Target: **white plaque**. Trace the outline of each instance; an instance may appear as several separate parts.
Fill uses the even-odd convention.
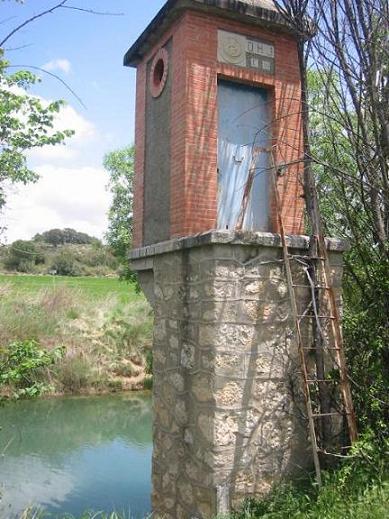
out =
[[[248,37],[238,34],[220,30],[218,32],[218,61],[225,63],[247,68],[255,69],[267,74],[274,74],[275,63],[274,56],[274,45],[270,44],[266,42]]]

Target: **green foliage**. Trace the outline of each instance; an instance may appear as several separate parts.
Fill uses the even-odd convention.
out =
[[[136,294],[133,286],[124,284],[114,277],[101,278],[85,277],[67,278],[69,277],[36,276],[32,275],[22,276],[18,276],[0,275],[0,290],[2,294],[2,298],[0,298],[0,308],[2,302],[18,304],[24,301],[29,302],[33,298],[39,299],[39,294],[43,291],[49,291],[56,289],[69,294],[69,299],[75,302],[80,301],[80,293],[84,296],[87,301],[95,302],[93,301],[101,302],[113,297],[117,297],[122,305],[130,303],[135,304],[139,302],[142,298]],[[3,322],[0,317],[0,322]]]
[[[152,376],[148,376],[146,377],[145,378],[143,384],[144,389],[147,390],[151,390],[153,386],[153,378]]]
[[[133,287],[121,283],[116,279],[70,278],[19,276],[0,276],[0,344],[6,345],[17,340],[21,342],[34,338],[43,350],[51,351],[54,345],[63,345],[65,355],[51,367],[38,369],[34,374],[36,382],[48,384],[55,393],[77,393],[111,391],[121,389],[127,389],[141,386],[145,375],[146,355],[150,348],[152,333],[152,320],[149,307],[141,296],[136,295]],[[3,384],[2,389],[4,394],[10,394],[12,388]]]
[[[126,261],[126,257],[132,241],[132,216],[134,165],[134,146],[130,146],[108,153],[104,158],[103,164],[109,175],[109,186],[112,196],[112,204],[108,215],[109,219],[109,225],[106,237],[109,244],[112,248],[114,252],[121,260]]]
[[[74,256],[71,252],[67,251],[60,251],[55,257],[51,265],[51,270],[55,272],[57,275],[64,276],[79,276],[81,273]]]
[[[0,388],[4,385],[14,387],[13,398],[29,397],[30,398],[39,396],[50,388],[47,384],[38,380],[39,376],[39,370],[52,365],[63,356],[63,349],[59,348],[49,351],[42,349],[38,343],[34,340],[26,340],[22,341],[14,341],[1,351],[0,356]]]
[[[87,511],[77,518],[70,514],[64,514],[60,516],[56,514],[55,519],[133,519],[132,518],[131,514],[114,512],[109,513],[103,512],[99,512]],[[52,515],[47,513],[43,511],[31,509],[27,509],[18,519],[54,519]],[[144,519],[151,519],[151,516],[149,516]]]
[[[0,346],[16,340],[24,341],[33,338],[42,341],[48,336],[55,336],[59,334],[59,319],[63,312],[68,312],[72,307],[72,302],[69,291],[60,286],[57,290],[55,287],[51,290],[44,290],[36,297],[23,296],[22,294],[16,294],[10,287],[7,292],[3,294],[0,303],[0,321],[2,325],[0,329]]]
[[[362,291],[355,287],[355,282],[348,271],[345,280],[345,307],[343,325],[347,351],[349,370],[354,389],[353,398],[361,430],[373,429],[382,442],[389,434],[389,403],[388,398],[389,376],[389,327],[388,323],[389,307],[388,297],[389,291],[389,270],[387,262],[376,263],[372,261],[369,267],[369,275],[371,280],[366,279]],[[353,262],[354,270],[358,265],[358,260],[353,260],[354,250],[347,257],[347,262]]]
[[[28,88],[40,81],[37,76],[25,70],[21,70],[14,73],[9,73],[9,62],[5,60],[3,50],[0,49],[0,207],[4,204],[5,200],[3,188],[4,181],[26,184],[37,180],[37,175],[27,167],[25,155],[26,151],[33,148],[62,143],[75,132],[70,130],[58,131],[53,130],[55,116],[60,110],[64,103],[60,100],[45,104],[38,98],[27,93]]]
[[[113,276],[118,274],[119,261],[113,254],[110,248],[104,245],[95,238],[83,237],[83,233],[77,233],[82,237],[72,237],[73,241],[82,241],[91,243],[67,243],[55,245],[47,243],[42,239],[42,235],[36,236],[33,241],[18,240],[9,246],[0,247],[0,267],[3,266],[4,270],[15,272],[43,274],[54,273],[65,276]]]
[[[361,165],[343,122],[339,115],[339,106],[342,106],[340,80],[336,74],[324,71],[309,74],[312,139],[312,151],[316,161],[315,168],[322,216],[328,235],[347,239],[352,249],[345,255],[344,284],[344,336],[354,401],[361,431],[373,428],[379,439],[388,434],[389,406],[387,391],[389,384],[389,267],[388,245],[378,239],[375,221],[377,212],[369,201],[372,193],[372,187],[360,171]],[[357,126],[356,114],[350,110],[348,117],[349,124]]]
[[[80,355],[70,356],[64,358],[56,367],[56,377],[61,387],[61,391],[67,393],[80,393],[82,390],[87,389],[92,385],[96,385],[97,379],[94,374],[91,364],[84,358]]]
[[[137,281],[137,275],[129,268],[128,253],[132,243],[133,221],[133,192],[134,170],[134,160],[135,150],[133,146],[129,146],[109,153],[104,157],[103,165],[108,172],[110,177],[108,185],[112,195],[112,203],[108,215],[109,225],[106,237],[108,243],[121,263],[120,278],[136,284],[138,292],[140,288]]]
[[[108,341],[114,343],[118,349],[119,354],[127,356],[136,364],[142,363],[141,358],[147,354],[148,348],[151,341],[152,331],[151,323],[149,319],[140,319],[140,316],[134,313],[129,314],[125,308],[116,308],[107,320],[104,327],[105,335]]]
[[[8,249],[4,262],[5,267],[10,270],[14,270],[18,272],[27,273],[33,271],[35,265],[44,262],[44,259],[37,249],[34,243],[30,241],[18,240],[11,244],[11,245]]]
[[[261,501],[247,501],[242,509],[231,516],[231,519],[265,518],[272,519],[381,519],[387,518],[387,504],[389,497],[389,478],[387,462],[389,443],[378,448],[370,435],[366,435],[361,441],[354,445],[349,457],[345,459],[337,471],[323,473],[323,486],[319,489],[314,481],[306,480],[291,484],[280,485],[267,497]]]
[[[69,228],[62,229],[53,229],[46,231],[41,234],[36,234],[32,240],[39,242],[43,242],[55,246],[69,244],[102,244],[97,238],[92,237],[85,233],[76,231],[76,230]]]
[[[153,371],[153,353],[151,349],[147,351],[146,356],[146,373],[150,375],[152,375]]]

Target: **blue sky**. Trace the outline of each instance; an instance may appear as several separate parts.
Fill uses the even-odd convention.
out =
[[[80,97],[85,107],[57,80],[43,73],[36,72],[43,80],[32,92],[46,100],[65,99],[68,105],[59,116],[58,128],[73,128],[77,134],[64,146],[41,149],[28,155],[29,164],[42,176],[35,186],[9,188],[7,209],[1,218],[7,228],[6,239],[10,242],[20,238],[29,239],[36,233],[55,227],[70,227],[102,237],[107,227],[106,213],[110,202],[109,194],[105,188],[108,178],[102,167],[102,160],[105,153],[133,142],[134,137],[135,101],[135,70],[122,66],[123,56],[128,47],[132,44],[165,2],[160,0],[69,0],[68,5],[105,12],[124,13],[120,16],[100,16],[67,9],[60,9],[37,20],[16,33],[5,45],[6,55],[12,65],[33,66],[42,67],[61,77]],[[0,36],[4,36],[26,19],[57,4],[60,0],[25,0],[21,5],[12,0],[3,0],[0,4]]]

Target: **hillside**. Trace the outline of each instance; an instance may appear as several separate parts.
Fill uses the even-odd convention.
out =
[[[117,276],[119,267],[119,262],[110,249],[99,240],[82,233],[69,229],[60,230],[54,229],[38,235],[31,240],[18,240],[9,245],[0,247],[0,273],[17,273],[41,275],[48,274],[66,276]]]

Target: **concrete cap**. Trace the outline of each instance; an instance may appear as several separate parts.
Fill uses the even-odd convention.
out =
[[[272,30],[276,29],[293,34],[294,32],[284,19],[278,12],[273,0],[168,0],[155,17],[136,41],[124,55],[124,66],[135,66],[141,61],[143,57],[152,47],[175,19],[185,10],[189,9],[222,16],[247,23],[264,27]]]
[[[271,10],[277,10],[277,8],[273,0],[240,0],[242,4],[243,3],[247,4],[251,6],[255,6]]]
[[[128,257],[132,261],[144,260],[153,256],[202,246],[219,245],[241,245],[271,247],[282,248],[282,242],[279,234],[267,232],[239,231],[214,230],[199,234],[181,238],[177,238],[131,250]],[[301,250],[309,250],[310,237],[303,235],[286,235],[287,248]],[[350,246],[348,242],[342,239],[334,238],[325,238],[326,245],[329,252],[342,253],[349,250]]]

